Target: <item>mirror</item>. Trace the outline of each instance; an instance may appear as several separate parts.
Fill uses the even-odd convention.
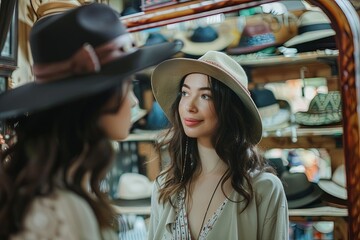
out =
[[[319,82],[316,87],[317,91],[323,90],[327,91],[337,89],[341,92],[342,108],[342,118],[341,135],[335,143],[342,145],[342,151],[338,156],[342,156],[345,163],[347,188],[348,208],[348,225],[349,239],[360,239],[360,220],[359,216],[360,204],[359,177],[360,179],[360,155],[359,104],[360,60],[359,56],[360,50],[360,24],[358,15],[350,1],[346,0],[331,1],[327,0],[307,0],[312,8],[319,8],[331,20],[331,26],[334,31],[335,50],[327,47],[320,51],[316,51],[318,63],[315,67],[300,68],[296,66],[296,75],[288,75],[286,79],[301,78],[308,78],[337,76],[331,79],[331,85],[326,89],[321,89],[323,79],[315,79]],[[148,35],[152,32],[159,31],[170,38],[185,29],[193,33],[198,26],[205,27],[209,25],[217,27],[220,31],[229,32],[235,26],[244,33],[245,26],[243,17],[237,16],[239,12],[246,13],[256,21],[258,17],[263,22],[269,23],[273,30],[284,26],[288,27],[287,33],[294,34],[291,30],[291,25],[295,19],[299,19],[298,12],[293,12],[286,19],[283,13],[279,14],[273,9],[268,13],[264,13],[263,4],[286,2],[286,1],[269,1],[265,0],[259,1],[240,0],[236,1],[188,1],[152,11],[121,18],[140,43],[144,44]],[[251,72],[250,77],[254,86],[259,85],[255,80],[261,78],[263,82],[275,80],[263,76],[263,68],[270,72],[274,62],[268,62],[268,55],[281,54],[285,56],[283,52],[279,53],[279,48],[272,51],[252,54],[246,57],[239,57]],[[276,69],[272,73],[273,78],[284,77],[282,70],[283,63],[279,62]],[[304,86],[309,82],[303,81],[300,86],[303,96],[313,97],[313,92],[308,92]],[[259,15],[253,14],[248,9],[262,7],[263,13]],[[291,142],[300,142],[300,136],[291,134]],[[236,47],[236,34],[228,46]],[[257,71],[253,66],[262,63],[262,71]],[[329,67],[323,73],[316,70],[322,68],[324,64]],[[227,26],[222,24],[227,21],[235,21]],[[314,136],[310,136],[308,140],[313,142]],[[225,46],[219,44],[212,47],[218,47]],[[291,58],[293,52],[287,52]],[[275,39],[270,38],[264,40],[270,41]],[[277,142],[276,144],[284,144],[284,142]]]

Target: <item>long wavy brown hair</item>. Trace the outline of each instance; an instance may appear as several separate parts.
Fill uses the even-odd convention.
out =
[[[213,101],[218,118],[218,127],[214,131],[212,139],[212,143],[218,155],[229,167],[222,181],[221,186],[222,192],[224,183],[230,178],[232,186],[239,194],[243,196],[246,202],[244,210],[248,205],[254,194],[251,178],[250,174],[256,172],[260,173],[266,171],[274,173],[274,169],[268,165],[255,145],[248,140],[252,132],[246,128],[245,121],[251,121],[244,110],[245,106],[237,95],[229,88],[221,82],[216,79],[209,77],[209,84],[211,89]],[[187,137],[184,131],[179,114],[178,108],[181,97],[181,90],[185,77],[180,82],[178,95],[172,106],[172,110],[170,118],[172,125],[163,140],[157,144],[158,151],[167,147],[171,161],[164,171],[162,171],[157,179],[162,178],[164,179],[159,191],[159,202],[164,202],[168,201],[173,204],[172,199],[180,190],[185,189],[187,185],[191,183],[192,178],[198,174],[201,167],[196,139]]]
[[[106,194],[100,191],[100,185],[113,161],[115,155],[112,145],[98,124],[99,117],[104,114],[112,114],[118,111],[124,97],[122,88],[130,86],[121,81],[118,86],[90,97],[86,97],[65,104],[9,121],[9,125],[14,127],[16,134],[16,142],[5,152],[0,157],[0,239],[6,239],[12,234],[19,232],[22,228],[23,220],[33,199],[40,196],[48,196],[57,188],[64,188],[73,192],[87,201],[93,210],[101,227],[111,227],[115,216]],[[104,106],[112,97],[117,99],[111,109],[103,110]]]

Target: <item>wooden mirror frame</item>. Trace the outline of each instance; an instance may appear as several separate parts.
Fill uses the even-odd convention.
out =
[[[360,115],[360,91],[360,27],[360,21],[358,15],[350,1],[346,0],[306,0],[310,3],[321,8],[331,21],[333,29],[336,31],[336,42],[339,52],[338,62],[339,72],[339,87],[342,93],[343,109],[343,146],[345,157],[348,198],[348,219],[349,239],[360,239],[360,131],[360,127],[359,123]],[[277,2],[274,0],[261,0],[257,1],[241,0],[229,0],[225,1],[192,1],[167,8],[145,13],[134,17],[128,16],[122,19],[131,32],[137,31],[212,15],[220,13],[230,12],[271,2]],[[188,7],[183,7],[187,4]]]

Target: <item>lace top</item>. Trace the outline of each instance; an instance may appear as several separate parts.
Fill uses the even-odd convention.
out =
[[[173,235],[173,240],[182,240],[186,239],[189,240],[191,239],[191,235],[188,223],[188,221],[185,204],[185,189],[178,194],[178,210],[175,221],[172,225]],[[212,216],[208,221],[202,228],[198,239],[200,240],[204,240],[212,229],[216,222],[218,218],[221,214],[224,208],[224,207],[228,201],[227,197],[217,209]]]
[[[15,235],[11,236],[10,240],[18,240],[22,239],[31,240],[35,240],[40,239],[45,240],[49,239],[54,240],[76,240],[83,239],[81,240],[118,239],[115,233],[111,230],[101,231],[98,224],[95,216],[91,208],[87,202],[72,192],[64,190],[56,190],[52,195],[44,197],[37,197],[32,203],[24,219],[24,227],[22,231]]]

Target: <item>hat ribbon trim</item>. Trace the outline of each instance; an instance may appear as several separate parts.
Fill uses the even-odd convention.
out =
[[[235,77],[229,72],[221,66],[221,65],[214,61],[208,60],[199,60],[202,61],[208,64],[215,66],[215,67],[220,69],[228,75],[236,81],[234,82],[239,82],[235,80],[238,78]],[[242,83],[239,84],[239,85],[244,91],[249,97],[250,95],[250,93],[248,89],[244,87]]]
[[[246,47],[255,46],[259,46],[272,43],[275,43],[276,40],[274,34],[272,33],[263,33],[265,34],[260,34],[258,35],[245,37],[240,40],[240,42],[239,46]]]
[[[130,53],[136,51],[137,49],[131,38],[130,34],[125,34],[95,48],[91,44],[86,43],[69,58],[63,61],[43,64],[34,64],[33,69],[35,77],[35,82],[40,83],[46,83],[76,75],[83,75],[91,73],[96,73],[100,71],[102,66]]]
[[[268,106],[262,107],[261,108],[259,107],[258,109],[261,116],[261,117],[266,118],[271,117],[275,115],[279,112],[280,109],[279,104],[276,103]]]
[[[328,23],[318,23],[320,24],[315,24],[304,26],[300,26],[298,29],[298,34],[302,34],[307,32],[323,30],[330,29],[332,29],[330,24]]]

